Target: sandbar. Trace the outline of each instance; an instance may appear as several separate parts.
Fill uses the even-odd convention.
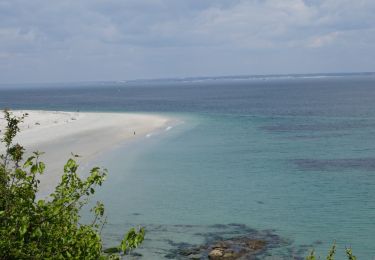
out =
[[[82,156],[77,159],[81,165],[86,164],[94,159],[99,155],[109,150],[117,145],[123,144],[128,140],[145,137],[150,133],[166,127],[173,121],[173,119],[162,115],[135,113],[114,113],[80,112],[46,111],[26,110],[17,110],[11,112],[15,115],[27,114],[27,116],[20,125],[21,131],[14,140],[26,148],[27,153],[25,157],[29,155],[33,151],[38,151],[45,152],[41,159],[46,165],[46,172],[41,178],[41,189],[42,193],[51,190],[59,181],[63,171],[63,165],[70,158],[72,153]],[[0,126],[1,134],[3,133],[5,126],[4,114],[0,112]],[[0,145],[0,152],[3,153],[5,149],[4,145]]]

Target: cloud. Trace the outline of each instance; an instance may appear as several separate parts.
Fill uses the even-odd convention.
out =
[[[246,72],[243,66],[248,66],[248,74],[259,73],[296,72],[314,72],[321,68],[337,71],[343,70],[342,60],[346,57],[337,53],[339,51],[347,54],[347,60],[356,59],[354,63],[359,64],[360,58],[364,60],[363,68],[371,71],[374,64],[367,57],[375,54],[375,37],[373,33],[375,29],[375,1],[371,0],[246,0],[224,0],[212,1],[190,0],[72,0],[58,1],[36,0],[2,0],[0,4],[0,68],[7,68],[0,73],[0,80],[13,81],[19,79],[19,73],[25,81],[65,80],[122,79],[132,77],[158,77],[191,75],[197,73],[196,67],[200,68],[200,75],[225,73]],[[328,68],[320,66],[324,61],[315,61],[314,65],[302,67],[298,59],[314,58],[321,56],[311,52],[319,51],[321,55],[336,55],[337,63]],[[194,61],[180,60],[175,57],[196,57],[205,57],[204,60]],[[118,66],[113,73],[105,72],[106,68],[101,65],[104,61],[111,68]],[[217,63],[220,58],[228,62],[218,67]],[[266,66],[256,66],[263,63],[273,64],[268,70]],[[353,55],[369,52],[366,58]],[[53,72],[43,74],[43,70]],[[78,71],[85,75],[80,77]]]
[[[334,32],[319,36],[317,36],[313,37],[313,38],[308,46],[314,48],[318,48],[332,43],[336,40],[339,35],[339,33],[337,32]]]

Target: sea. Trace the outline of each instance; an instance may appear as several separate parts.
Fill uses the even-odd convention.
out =
[[[303,259],[313,248],[323,259],[334,242],[337,247],[337,259],[344,259],[345,247],[351,247],[358,259],[375,259],[375,73],[356,74],[331,74],[251,76],[101,82],[0,85],[0,108],[50,110],[153,113],[174,117],[174,122],[135,141],[119,144],[111,151],[101,155],[84,169],[97,165],[107,168],[109,173],[106,181],[92,200],[100,200],[106,205],[107,223],[102,232],[105,247],[116,246],[129,228],[142,226],[146,228],[146,240],[132,257],[136,259],[188,259],[183,250],[219,240],[241,236],[252,236],[267,241],[267,247],[256,259]],[[90,211],[84,211],[82,216],[87,219]]]

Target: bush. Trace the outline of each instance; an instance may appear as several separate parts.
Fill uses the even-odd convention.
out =
[[[328,254],[326,258],[326,260],[334,260],[334,258],[336,251],[336,243],[334,243],[332,247],[330,249]],[[355,260],[357,259],[356,256],[353,255],[352,250],[351,248],[346,248],[346,255],[348,260]],[[318,259],[315,255],[315,253],[313,249],[308,256],[307,255],[306,260],[316,260],[321,258],[319,256]]]
[[[36,152],[23,163],[23,157],[25,150],[21,145],[13,143],[14,138],[20,130],[19,123],[23,121],[26,114],[20,117],[15,116],[6,109],[4,113],[7,125],[0,143],[5,144],[5,152],[0,158],[0,259],[84,259],[119,258],[141,244],[144,238],[145,230],[141,228],[137,230],[132,229],[127,233],[119,246],[115,247],[115,254],[107,255],[103,253],[101,231],[105,222],[104,205],[98,202],[92,210],[93,216],[92,222],[88,224],[80,223],[80,211],[98,186],[101,186],[107,174],[106,170],[96,167],[90,171],[90,176],[82,180],[77,173],[78,165],[75,160],[75,156],[66,162],[61,180],[52,193],[46,199],[38,199],[37,195],[40,183],[39,176],[44,173],[45,165],[40,159],[42,153]]]

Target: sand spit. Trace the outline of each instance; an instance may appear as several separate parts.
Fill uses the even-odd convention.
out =
[[[46,153],[41,159],[47,164],[46,173],[42,178],[42,183],[41,188],[53,187],[60,178],[64,163],[70,157],[72,153],[82,156],[79,160],[81,164],[85,164],[100,154],[110,149],[118,144],[137,138],[144,137],[150,133],[159,129],[167,126],[171,119],[160,115],[131,113],[105,113],[75,112],[18,110],[12,112],[16,115],[27,113],[28,115],[20,126],[21,130],[15,141],[24,146],[28,152],[35,151],[42,151]],[[3,112],[0,115],[0,130],[4,131],[5,123]],[[0,152],[4,152],[4,146],[0,145]]]

